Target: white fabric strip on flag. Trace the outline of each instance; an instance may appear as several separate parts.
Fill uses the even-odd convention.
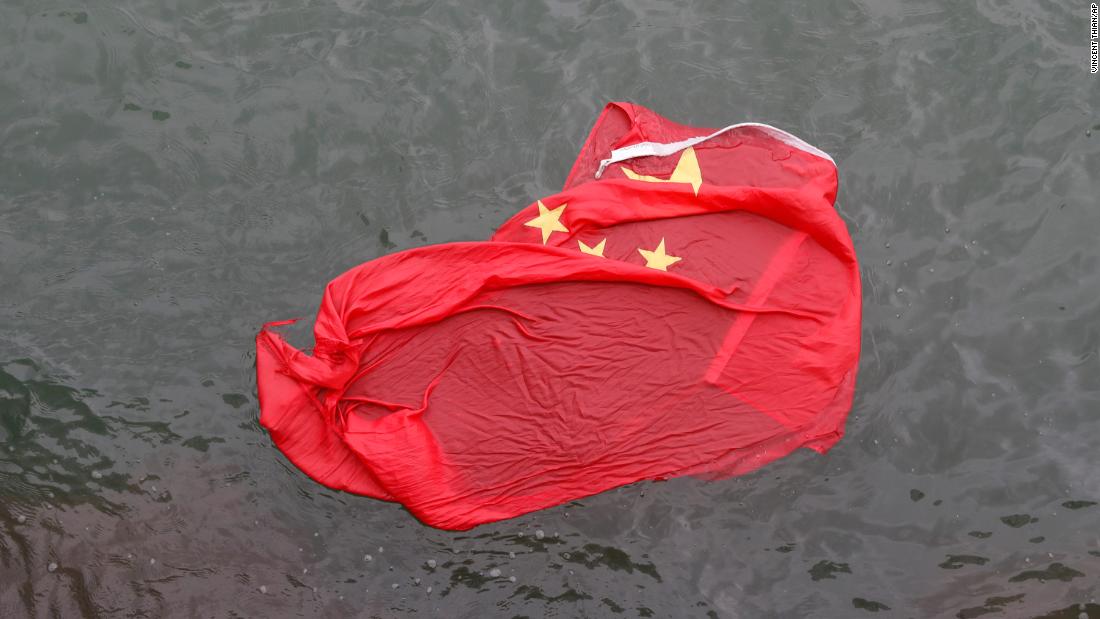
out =
[[[830,155],[797,137],[787,132],[770,125],[759,123],[748,122],[729,125],[708,135],[691,138],[670,143],[642,142],[613,150],[610,157],[601,161],[595,176],[598,180],[609,165],[640,157],[651,156],[668,156],[716,137],[734,129],[746,127],[751,127],[760,129],[769,135],[792,147],[827,160],[835,166],[835,162]]]

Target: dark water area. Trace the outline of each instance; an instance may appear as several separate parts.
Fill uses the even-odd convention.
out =
[[[0,617],[1045,617],[1100,618],[1100,81],[1088,71],[1088,3],[1036,1],[596,2],[128,1],[114,4],[0,0]],[[836,156],[842,181],[837,204],[861,258],[864,289],[863,351],[857,395],[844,440],[825,457],[802,451],[745,477],[711,483],[690,479],[643,483],[460,534],[425,527],[396,505],[326,490],[288,464],[258,424],[253,336],[264,321],[314,314],[325,282],[350,267],[386,253],[433,243],[485,239],[511,213],[560,187],[598,111],[609,100],[637,101],[676,121],[709,127],[758,120],[789,130]],[[309,320],[293,336],[309,344]]]

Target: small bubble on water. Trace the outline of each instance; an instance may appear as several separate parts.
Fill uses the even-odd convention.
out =
[[[897,294],[901,294],[904,292],[903,289],[904,288],[899,287],[896,291]]]
[[[21,524],[26,522],[27,519],[25,515],[20,514],[17,518],[17,522]]]
[[[428,559],[426,563],[427,566],[432,569],[435,569],[437,565],[437,561],[434,559]]]
[[[545,536],[545,532],[540,529],[535,531],[535,537],[540,540],[544,538]]]
[[[265,594],[267,593],[267,589],[266,585],[261,585],[259,588],[259,590],[261,594]]]
[[[55,572],[58,568],[58,564],[54,562],[50,562],[47,567],[48,572]]]
[[[570,559],[570,553],[566,552],[562,554],[563,559],[568,560]]]
[[[492,568],[489,572],[489,576],[493,578],[498,578],[501,574],[501,573],[500,569],[496,568]]]
[[[91,476],[92,478],[97,480],[102,479],[103,475],[100,471],[92,471]]]
[[[507,579],[512,583],[514,583],[516,582],[516,578],[515,576],[511,576]]]
[[[373,559],[372,555],[368,554],[366,554],[363,556],[363,560],[367,562],[371,562]]]
[[[316,532],[312,535],[315,537],[319,537],[319,532]]]

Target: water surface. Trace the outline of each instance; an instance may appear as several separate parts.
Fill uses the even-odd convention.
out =
[[[0,5],[0,617],[415,616],[466,617],[1100,617],[1100,360],[1100,125],[1098,80],[1087,70],[1087,5],[1028,0],[775,2],[455,2],[138,0],[82,4],[1,0]],[[785,128],[835,155],[842,177],[838,205],[862,260],[865,298],[864,345],[857,396],[845,439],[826,457],[802,452],[745,477],[714,483],[689,480],[639,484],[463,534],[425,528],[396,505],[326,490],[290,466],[258,426],[252,337],[264,321],[313,314],[327,279],[374,256],[425,244],[486,238],[511,212],[559,189],[588,129],[607,100],[637,101],[677,121],[706,126],[758,120]]]

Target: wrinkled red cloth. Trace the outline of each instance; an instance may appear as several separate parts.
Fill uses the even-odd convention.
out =
[[[822,452],[839,440],[852,397],[859,350],[860,290],[857,262],[848,233],[832,206],[836,190],[836,169],[826,154],[767,126],[740,127],[666,156],[646,156],[609,164],[597,180],[594,174],[614,149],[644,142],[671,143],[712,132],[674,124],[639,106],[611,103],[596,123],[562,193],[540,199],[503,224],[491,242],[444,244],[400,252],[358,266],[328,284],[316,322],[313,355],[296,350],[267,325],[257,337],[257,365],[262,424],[288,458],[315,480],[329,487],[401,503],[420,520],[438,528],[463,529],[541,509],[636,481],[687,475],[719,477],[748,472],[803,445]]]

